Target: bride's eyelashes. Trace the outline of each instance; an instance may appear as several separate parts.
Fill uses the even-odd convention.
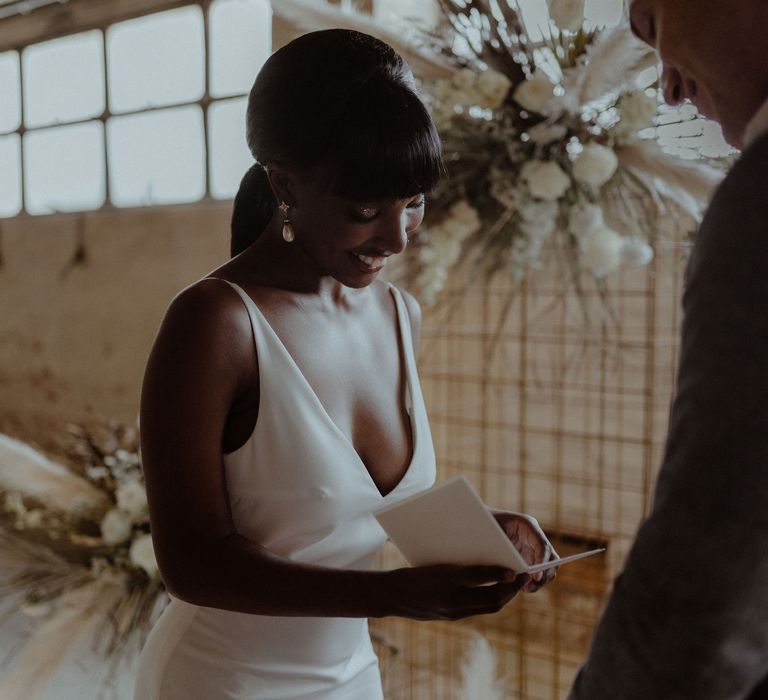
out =
[[[381,210],[374,207],[362,207],[360,208],[356,208],[352,214],[353,219],[361,223],[366,223],[375,220],[379,215]],[[425,197],[421,196],[418,200],[412,202],[407,205],[407,209],[412,210],[418,210],[423,208],[425,204]]]

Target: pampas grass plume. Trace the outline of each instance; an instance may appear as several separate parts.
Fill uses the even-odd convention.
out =
[[[107,508],[109,503],[103,493],[84,479],[74,474],[62,465],[55,463],[29,445],[0,433],[0,491],[18,492],[22,495],[35,498],[53,509],[69,513],[80,507]]]
[[[469,644],[465,657],[460,666],[462,682],[459,691],[458,700],[508,700],[510,696],[505,689],[503,681],[498,675],[496,656],[487,640],[482,635],[477,635]]]

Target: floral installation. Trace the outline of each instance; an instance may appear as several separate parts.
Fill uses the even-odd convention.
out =
[[[13,669],[0,680],[0,696],[8,700],[34,697],[45,689],[70,650],[90,632],[92,648],[111,661],[104,683],[105,689],[129,652],[141,647],[154,618],[168,599],[159,576],[150,533],[147,498],[140,466],[138,429],[112,423],[92,429],[72,425],[68,427],[69,443],[62,464],[52,461],[29,445],[2,434],[0,440],[0,596],[30,619],[31,634],[20,649]]]
[[[656,141],[654,128],[659,112],[657,60],[653,51],[633,37],[627,25],[593,30],[584,25],[584,0],[549,0],[550,23],[539,41],[529,38],[515,0],[440,0],[444,21],[441,29],[426,35],[426,41],[440,61],[454,63],[448,76],[422,81],[425,94],[442,137],[449,176],[433,195],[425,222],[413,240],[418,253],[411,257],[405,274],[429,306],[437,301],[449,274],[463,269],[485,279],[503,271],[516,284],[531,270],[542,266],[548,252],[559,251],[577,291],[584,288],[585,274],[605,290],[605,278],[620,269],[645,266],[652,260],[662,232],[672,230],[679,241],[690,236],[721,173],[708,162],[687,160],[664,153]]]

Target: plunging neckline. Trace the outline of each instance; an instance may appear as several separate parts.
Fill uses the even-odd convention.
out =
[[[314,389],[285,344],[251,296],[235,283],[225,280],[239,289],[251,303],[268,331],[308,391],[325,420],[344,445],[353,453],[356,463],[369,482],[382,498],[387,498],[400,488],[411,472],[415,462],[419,442],[413,407],[413,379],[403,335],[402,319],[395,289],[390,285],[388,290],[395,305],[398,341],[403,365],[400,369],[405,371],[408,401],[405,396],[401,397],[400,409],[408,415],[411,431],[410,448],[410,459],[404,472],[395,485],[384,494],[354,445],[351,438],[342,431],[328,412]],[[410,403],[412,410],[407,410]]]

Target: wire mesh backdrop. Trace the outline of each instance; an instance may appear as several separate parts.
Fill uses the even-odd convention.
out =
[[[480,632],[492,646],[507,690],[505,697],[521,700],[552,700],[564,698],[587,650],[595,623],[639,525],[650,506],[656,473],[661,463],[676,369],[680,299],[686,256],[684,245],[657,245],[657,258],[649,267],[616,275],[603,294],[597,287],[583,291],[581,299],[567,290],[557,261],[534,273],[514,293],[504,281],[449,290],[444,305],[424,314],[420,371],[438,459],[438,480],[465,473],[488,505],[530,513],[539,519],[561,556],[597,545],[608,547],[604,554],[562,567],[554,583],[534,595],[520,594],[500,613],[452,623],[411,621],[394,618],[370,621],[379,655],[387,700],[415,700],[463,698],[461,665],[471,640]],[[389,544],[380,558],[380,567],[389,568],[403,564],[400,555]]]

